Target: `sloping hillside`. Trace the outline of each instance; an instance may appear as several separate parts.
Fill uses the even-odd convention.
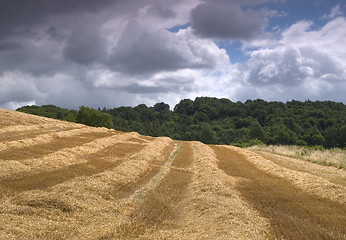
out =
[[[279,239],[346,239],[346,190],[344,181],[331,181],[326,177],[320,177],[313,174],[286,167],[279,162],[236,147],[205,145],[199,142],[179,142],[166,138],[152,138],[133,133],[126,133],[100,128],[96,128],[0,109],[0,239]]]

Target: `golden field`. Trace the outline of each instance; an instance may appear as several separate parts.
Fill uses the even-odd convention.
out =
[[[0,109],[0,239],[346,239],[346,185],[345,170],[303,162],[299,159],[229,146],[215,146],[194,142],[175,141],[167,137],[155,138],[101,128],[96,128]]]

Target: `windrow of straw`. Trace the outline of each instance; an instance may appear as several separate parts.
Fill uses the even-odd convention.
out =
[[[29,146],[38,145],[51,142],[54,140],[58,140],[59,138],[66,137],[76,136],[80,135],[84,133],[101,133],[100,129],[96,129],[91,127],[86,127],[82,129],[72,129],[60,131],[56,131],[42,134],[38,134],[37,136],[30,138],[26,138],[14,141],[9,141],[0,143],[0,151],[2,151],[10,149],[14,149],[23,148]],[[101,132],[109,133],[105,130]]]
[[[13,178],[18,177],[26,173],[31,173],[41,171],[47,171],[55,169],[61,167],[84,162],[87,160],[83,160],[83,156],[95,153],[107,147],[115,144],[119,142],[123,142],[133,137],[136,133],[112,134],[111,132],[111,136],[97,139],[88,143],[83,145],[71,148],[67,147],[39,158],[16,160],[9,160],[7,161],[1,160],[1,167],[0,178],[5,178],[10,176]],[[89,132],[94,132],[98,130],[96,129],[88,128],[84,131]],[[80,134],[82,130],[78,130]]]
[[[270,227],[268,220],[262,217],[246,202],[241,198],[241,194],[235,188],[240,180],[235,177],[229,176],[219,169],[218,164],[218,160],[210,147],[199,142],[193,142],[194,152],[194,159],[192,183],[190,184],[188,192],[184,201],[186,205],[184,211],[186,214],[181,220],[185,227],[179,230],[179,235],[180,239],[267,239]]]
[[[130,183],[136,183],[148,170],[165,161],[167,147],[174,142],[168,138],[152,138],[141,136],[136,133],[121,133],[101,128],[82,127],[84,128],[39,135],[33,140],[24,139],[18,142],[19,147],[12,146],[11,150],[18,151],[26,147],[30,147],[34,150],[43,146],[41,143],[54,145],[54,142],[73,137],[78,141],[85,138],[86,134],[97,136],[87,143],[72,148],[66,141],[66,147],[62,149],[43,156],[39,158],[11,160],[1,160],[0,177],[6,186],[13,186],[14,182],[21,183],[21,178],[26,179],[31,176],[40,177],[43,183],[40,185],[37,179],[32,179],[39,186],[30,186],[24,182],[17,188],[23,190],[3,197],[0,201],[0,239],[14,239],[18,238],[35,239],[95,239],[114,231],[116,223],[123,221],[123,217],[132,204],[129,199],[118,199],[115,195],[118,186]],[[43,121],[35,126],[31,125],[27,128],[7,128],[4,130],[20,133],[34,131],[41,129],[45,132],[53,126]],[[50,180],[52,176],[66,181],[52,186],[44,182]],[[26,185],[38,190],[27,190],[21,188]],[[19,114],[22,118],[27,116]],[[9,149],[3,149],[2,153]],[[57,171],[61,175],[55,175]]]
[[[346,199],[345,195],[346,191],[346,187],[339,184],[333,183],[326,179],[311,174],[284,168],[265,158],[251,151],[231,146],[228,146],[228,148],[245,155],[247,159],[256,165],[260,169],[276,176],[290,180],[294,184],[298,187],[309,193],[313,194],[317,196],[327,198],[340,203],[346,203]]]
[[[134,182],[138,181],[141,175],[154,165],[164,161],[165,151],[166,147],[172,143],[172,140],[165,138],[158,138],[151,142],[142,143],[145,147],[141,150],[130,155],[123,155],[119,158],[114,152],[114,161],[121,161],[121,164],[100,173],[89,176],[83,176],[74,178],[43,191],[41,190],[27,191],[12,197],[4,198],[0,205],[0,225],[2,229],[0,232],[0,237],[5,239],[14,236],[23,236],[35,239],[96,239],[114,233],[116,224],[117,225],[124,221],[127,214],[133,207],[133,203],[128,199],[120,199],[113,197],[115,187],[125,183]],[[135,133],[131,133],[122,135],[122,142],[132,141],[140,136]],[[97,144],[103,144],[101,140]],[[106,155],[107,161],[111,161]],[[85,155],[86,158],[91,155]],[[113,142],[114,146],[118,145]],[[99,161],[103,160],[99,157]]]
[[[54,130],[63,129],[76,128],[80,128],[84,127],[84,126],[76,124],[70,123],[72,124],[67,124],[67,122],[62,122],[58,121],[60,122],[50,122],[42,124],[21,125],[8,126],[0,128],[0,136],[4,136],[5,135],[9,136],[13,135],[17,135],[21,134],[22,135],[26,133],[35,133],[48,132]]]

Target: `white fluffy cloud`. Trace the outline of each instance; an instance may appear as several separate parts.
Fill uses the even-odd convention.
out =
[[[342,39],[346,38],[346,18],[338,18],[329,22],[320,29],[312,30],[311,29],[313,23],[304,21],[296,23],[282,33],[282,38],[271,47],[260,48],[251,53],[251,59],[240,68],[243,70],[243,79],[246,85],[256,87],[260,92],[260,89],[272,89],[272,95],[279,98],[280,95],[298,99],[326,99],[331,98],[337,101],[344,101],[344,97],[341,93],[341,89],[346,90],[346,51]],[[260,98],[267,96],[260,94]],[[290,95],[286,94],[288,91]],[[335,92],[335,94],[330,93]]]

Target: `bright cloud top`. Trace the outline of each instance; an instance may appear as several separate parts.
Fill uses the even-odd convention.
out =
[[[27,104],[54,104],[62,107],[73,108],[83,105],[95,107],[146,104],[151,105],[162,100],[172,106],[182,99],[204,96],[227,97],[234,101],[259,98],[267,100],[329,100],[346,102],[346,48],[343,43],[346,33],[345,5],[333,0],[326,5],[326,1],[304,1],[301,5],[301,12],[313,8],[315,14],[303,18],[290,9],[296,9],[294,1],[275,1],[197,0],[161,1],[155,0],[133,1],[67,1],[47,0],[44,5],[42,1],[14,1],[7,0],[0,2],[0,107],[13,108]],[[229,61],[236,58],[248,60],[239,62]]]

